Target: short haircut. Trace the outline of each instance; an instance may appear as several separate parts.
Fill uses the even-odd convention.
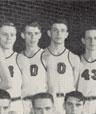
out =
[[[96,25],[90,24],[89,24],[85,26],[84,29],[83,34],[83,38],[85,38],[86,31],[91,30],[96,30]]]
[[[65,104],[66,102],[69,97],[73,97],[78,98],[81,102],[82,100],[84,105],[85,101],[85,98],[81,92],[77,91],[71,91],[73,92],[66,93],[65,98]]]
[[[8,20],[4,20],[4,21],[0,23],[0,28],[3,26],[11,26],[15,28],[16,30],[16,27],[13,22],[12,22]]]
[[[35,21],[28,23],[25,24],[23,28],[23,32],[24,32],[26,27],[28,26],[33,27],[37,27],[41,32],[41,27],[39,23]]]
[[[50,22],[50,24],[49,28],[50,30],[54,23],[55,24],[62,24],[66,25],[66,26],[68,30],[68,21],[67,23],[66,19],[62,18],[55,18],[57,19],[50,20],[49,24]]]
[[[32,99],[33,108],[35,105],[35,100],[40,99],[50,99],[53,104],[54,102],[54,100],[52,95],[48,93],[37,93],[39,94],[35,94]]]
[[[6,91],[2,89],[0,89],[0,99],[7,99],[11,100],[11,98],[10,94]]]

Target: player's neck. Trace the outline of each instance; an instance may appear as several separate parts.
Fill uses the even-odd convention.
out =
[[[88,61],[92,61],[96,60],[96,50],[94,51],[85,50],[87,51],[85,52],[84,56]]]
[[[24,52],[26,56],[31,57],[40,49],[37,45],[37,47],[34,47],[26,48]]]
[[[9,56],[14,52],[13,49],[5,49],[7,50],[3,49],[4,54],[5,58]]]
[[[53,43],[51,43],[51,46],[50,44],[49,48],[51,51],[52,52],[57,55],[58,54],[62,53],[65,49],[65,48],[64,44],[57,45]]]

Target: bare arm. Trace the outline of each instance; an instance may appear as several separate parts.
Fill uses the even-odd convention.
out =
[[[74,86],[76,90],[78,87],[79,76],[81,75],[79,75],[80,71],[80,58],[76,55],[75,55],[72,53],[70,53],[69,58],[73,68],[74,82]]]
[[[11,86],[12,86],[10,73],[6,64],[6,60],[4,58],[2,50],[0,48],[0,81],[1,79],[0,85],[0,89],[6,89],[4,90],[11,88]]]

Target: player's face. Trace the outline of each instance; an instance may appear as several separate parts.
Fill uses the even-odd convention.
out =
[[[66,114],[82,114],[83,110],[83,101],[80,101],[80,99],[73,97],[69,97],[66,102],[65,105]]]
[[[38,46],[39,39],[41,38],[41,31],[37,28],[39,27],[36,27],[26,26],[24,36],[25,41],[27,46],[30,47]]]
[[[96,30],[89,30],[87,31],[86,32],[84,41],[85,47],[85,48],[91,51],[92,51],[96,50]]]
[[[8,114],[10,101],[7,99],[0,99],[0,114]]]
[[[35,114],[53,114],[53,104],[50,99],[38,99],[36,100],[35,100],[34,113]]]
[[[55,43],[56,44],[62,44],[63,42],[63,45],[65,40],[68,36],[68,31],[66,30],[68,30],[66,25],[64,24],[53,24],[50,31],[49,32],[49,36],[51,37],[51,41]]]
[[[12,49],[16,39],[16,31],[15,27],[11,26],[2,26],[0,29],[0,44],[3,49]]]

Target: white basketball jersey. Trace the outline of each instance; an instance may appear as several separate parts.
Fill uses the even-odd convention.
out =
[[[10,94],[12,98],[21,96],[21,91],[22,79],[20,70],[17,64],[17,59],[16,61],[17,57],[17,53],[16,52],[12,53],[9,57],[6,58],[6,63],[7,61],[8,68],[10,72],[12,81],[12,88],[7,91],[10,93]]]
[[[41,61],[41,54],[43,51],[43,49],[39,49],[32,57],[28,57],[23,53],[22,53],[18,55],[18,63],[20,67],[22,74],[23,83],[22,90],[22,95],[23,97],[36,94],[37,93],[42,92],[46,92],[47,90],[47,82],[46,71]]]
[[[87,61],[84,57],[85,56],[81,56],[81,61],[80,72],[80,76],[78,86],[78,90],[82,92],[85,96],[96,96],[96,61],[90,62]]]
[[[54,56],[48,48],[46,49],[45,50],[45,51],[42,56],[44,57],[42,58],[45,58],[46,65],[44,66],[46,67],[49,81],[49,92],[52,93],[52,91],[56,90],[55,91],[55,92],[60,93],[64,93],[64,94],[70,91],[74,90],[74,82],[73,71],[71,63],[69,59],[72,57],[70,56],[74,54],[69,51],[70,50],[65,49],[61,54],[56,56],[55,54]]]

